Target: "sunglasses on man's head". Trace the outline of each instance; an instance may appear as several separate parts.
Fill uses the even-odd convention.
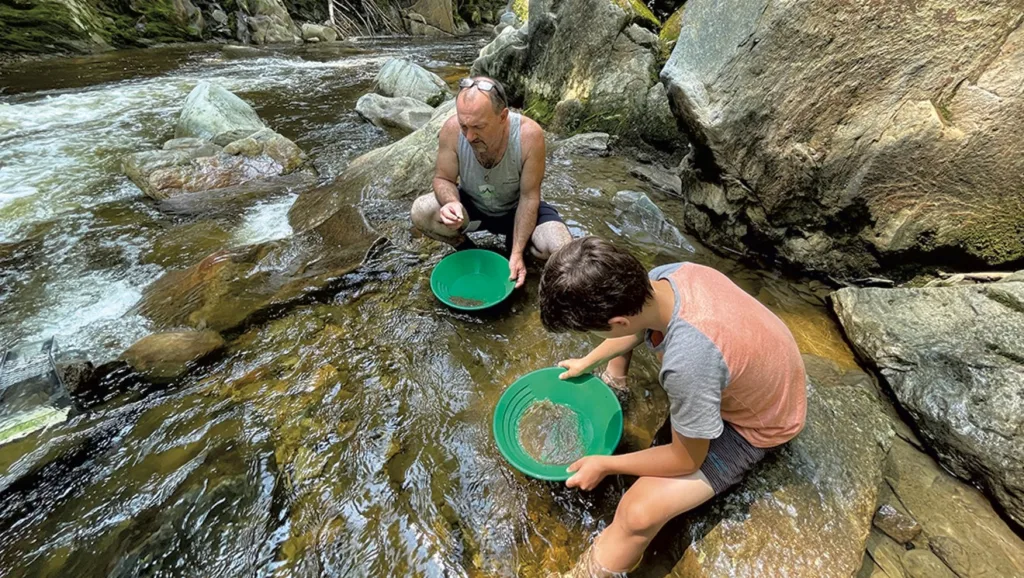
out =
[[[502,88],[494,82],[484,79],[463,78],[459,82],[460,91],[476,86],[480,90],[488,92],[494,91],[500,99],[502,103],[508,103]]]

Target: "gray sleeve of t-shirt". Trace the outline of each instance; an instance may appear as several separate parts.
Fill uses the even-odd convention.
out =
[[[724,425],[721,415],[721,393],[728,381],[728,369],[718,347],[706,336],[694,327],[680,320],[675,322],[668,340],[671,344],[664,353],[660,375],[662,385],[666,391],[670,402],[670,418],[672,426],[680,435],[690,438],[714,439],[721,435]]]

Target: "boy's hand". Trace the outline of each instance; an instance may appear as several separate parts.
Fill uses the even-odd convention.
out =
[[[603,460],[604,456],[587,456],[576,461],[567,468],[567,472],[575,472],[573,476],[566,481],[566,486],[570,488],[577,487],[582,490],[589,491],[593,489],[608,475]]]
[[[568,370],[559,375],[559,379],[567,379],[581,375],[589,368],[584,359],[569,359],[558,362],[558,366]]]

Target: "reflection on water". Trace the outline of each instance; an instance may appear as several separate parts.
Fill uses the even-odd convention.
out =
[[[501,311],[473,317],[444,308],[429,291],[429,271],[445,251],[439,244],[408,235],[407,204],[376,202],[373,213],[381,230],[398,232],[337,294],[297,307],[231,338],[225,356],[161,393],[141,399],[127,396],[45,431],[0,447],[0,576],[541,576],[568,569],[610,518],[626,482],[615,478],[589,494],[526,478],[505,465],[491,438],[491,413],[504,388],[522,374],[586,352],[596,342],[588,336],[547,334],[535,306],[539,270],[532,264],[527,284]],[[0,185],[20,174],[24,188],[0,204],[4,243],[0,245],[0,329],[15,338],[55,331],[92,352],[115,352],[149,329],[143,321],[125,315],[144,286],[168,269],[183,267],[222,247],[288,235],[284,215],[295,193],[221,210],[170,213],[146,201],[115,175],[109,156],[165,139],[180,101],[198,78],[215,78],[253,101],[268,123],[309,150],[324,175],[336,174],[352,155],[387,141],[387,134],[352,120],[353,100],[367,90],[380,58],[406,52],[456,79],[477,48],[474,40],[454,45],[357,44],[342,55],[320,48],[229,59],[205,48],[178,48],[96,57],[105,79],[96,86],[75,79],[20,92],[0,106],[0,122],[17,124],[17,135],[1,151]],[[613,157],[551,164],[544,197],[558,207],[575,234],[598,234],[628,245],[648,267],[681,259],[706,263],[723,271],[781,315],[794,330],[803,349],[843,361],[852,359],[821,303],[820,290],[722,259],[693,242],[693,250],[659,248],[620,237],[611,198],[618,189],[646,190],[627,174],[627,161]],[[662,421],[665,402],[652,355],[639,353],[632,370],[642,393],[626,407],[626,439],[647,436]],[[652,194],[673,223],[680,224],[679,205]],[[117,60],[130,70],[118,77]]]

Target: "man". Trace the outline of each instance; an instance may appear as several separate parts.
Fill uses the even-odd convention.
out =
[[[476,230],[485,230],[505,236],[505,248],[509,253],[510,279],[515,279],[517,288],[523,285],[526,274],[524,254],[528,245],[536,258],[546,259],[573,239],[555,209],[541,200],[540,189],[545,170],[546,155],[543,130],[534,120],[508,110],[504,88],[495,80],[484,77],[462,79],[456,103],[456,115],[450,118],[441,129],[432,194],[421,196],[414,202],[411,213],[412,223],[426,235],[458,247],[466,242],[465,233]]]

